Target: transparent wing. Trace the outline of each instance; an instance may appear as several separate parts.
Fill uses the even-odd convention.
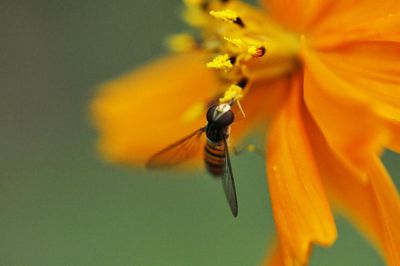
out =
[[[224,138],[225,158],[225,168],[224,172],[222,176],[222,182],[224,191],[228,202],[232,213],[234,217],[237,217],[238,213],[238,207],[237,198],[234,180],[232,170],[227,142],[226,137]]]
[[[149,168],[156,168],[169,167],[174,166],[191,158],[197,153],[199,149],[202,145],[201,137],[205,130],[205,127],[204,127],[197,130],[191,134],[180,140],[168,146],[159,152],[153,155],[148,161],[146,165]]]

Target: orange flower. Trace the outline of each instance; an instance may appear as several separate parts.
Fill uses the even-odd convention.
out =
[[[267,155],[268,180],[278,239],[275,251],[265,264],[274,265],[302,265],[307,263],[313,245],[331,246],[338,235],[330,206],[343,213],[362,230],[379,249],[389,265],[400,265],[400,203],[397,191],[379,158],[384,148],[400,151],[400,64],[400,0],[264,0],[265,10],[255,8],[238,1],[215,1],[187,0],[184,18],[201,32],[200,42],[184,34],[170,39],[171,48],[182,53],[164,58],[141,70],[106,84],[92,104],[93,118],[101,134],[100,149],[108,159],[117,162],[140,166],[153,154],[171,143],[204,125],[204,113],[210,102],[219,99],[227,89],[243,78],[250,80],[240,97],[236,96],[246,113],[246,119],[232,126],[231,140],[236,141],[257,126],[263,125],[268,128]]]

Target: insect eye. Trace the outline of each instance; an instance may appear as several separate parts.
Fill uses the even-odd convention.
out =
[[[214,114],[216,110],[217,106],[213,106],[209,108],[207,112],[207,121],[209,122],[213,122],[214,118]]]
[[[220,117],[220,118],[215,121],[215,124],[220,127],[224,127],[228,126],[233,123],[234,119],[234,115],[232,111],[230,110],[226,112]]]

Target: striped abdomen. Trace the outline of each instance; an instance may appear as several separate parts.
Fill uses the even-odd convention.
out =
[[[225,165],[225,149],[224,144],[222,141],[217,143],[212,142],[208,139],[204,150],[204,157],[206,168],[207,169],[209,173],[215,176],[220,176],[224,173]]]

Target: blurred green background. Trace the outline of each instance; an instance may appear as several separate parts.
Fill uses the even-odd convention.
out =
[[[55,0],[0,0],[0,135],[0,265],[249,265],[256,265],[261,261],[274,234],[274,229],[265,178],[263,160],[250,153],[233,159],[240,203],[240,215],[236,220],[231,217],[221,187],[204,173],[173,175],[158,173],[148,173],[106,164],[98,158],[95,147],[96,133],[90,126],[87,107],[97,85],[164,53],[163,37],[186,28],[179,18],[181,5],[179,0],[83,0],[79,1]],[[315,249],[312,265],[384,265],[375,251],[344,219],[337,217],[340,238],[331,249]],[[400,159],[389,153],[384,160],[397,181],[400,168],[396,164]]]

